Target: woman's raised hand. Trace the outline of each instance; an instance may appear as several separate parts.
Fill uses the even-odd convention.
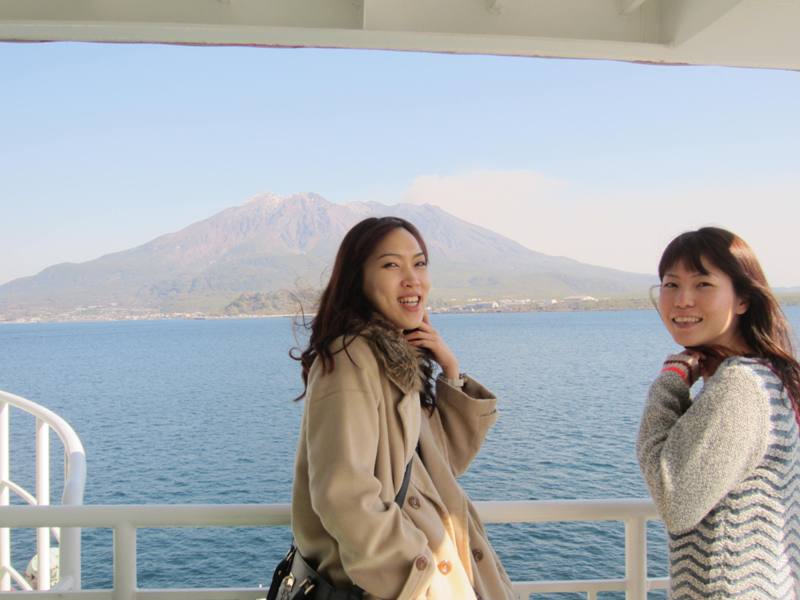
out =
[[[664,370],[673,370],[678,369],[684,379],[690,386],[703,374],[702,369],[703,362],[705,359],[705,355],[695,350],[688,349],[684,349],[681,353],[669,355],[665,360],[664,365]]]
[[[431,326],[428,314],[426,310],[421,324],[418,328],[405,334],[406,340],[413,346],[428,349],[431,353],[433,358],[440,366],[446,378],[455,379],[459,377],[459,364],[457,358],[435,329]]]

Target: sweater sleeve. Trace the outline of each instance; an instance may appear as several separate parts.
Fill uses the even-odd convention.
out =
[[[379,434],[378,400],[380,396],[378,370],[374,356],[364,342],[357,340],[348,346],[348,351],[336,353],[334,372],[316,375],[307,398],[306,442],[308,455],[310,501],[325,530],[337,541],[343,568],[352,581],[371,595],[381,598],[414,598],[422,594],[429,584],[435,565],[425,535],[404,515],[396,504],[381,499],[382,486],[374,473]]]
[[[467,468],[479,451],[488,431],[497,419],[497,400],[489,390],[470,377],[466,377],[465,385],[461,388],[455,387],[438,378],[436,382],[436,395],[437,409],[441,422],[441,433],[445,446],[445,452],[455,477],[461,475]]]
[[[640,427],[637,444],[637,453],[642,473],[665,525],[671,533],[679,533],[696,525],[739,483],[751,473],[760,462],[766,451],[770,426],[769,413],[769,397],[758,376],[747,366],[724,362],[708,380],[694,402],[690,401],[689,387],[678,374],[671,371],[662,372],[652,384]]]

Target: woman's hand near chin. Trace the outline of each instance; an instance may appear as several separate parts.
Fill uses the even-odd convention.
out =
[[[717,354],[703,354],[700,358],[700,368],[702,377],[706,378],[710,377],[714,374],[721,363],[725,358],[725,356]]]
[[[434,361],[439,364],[446,378],[455,379],[459,377],[459,364],[457,358],[449,347],[438,333],[431,325],[427,311],[424,314],[422,322],[418,328],[405,334],[406,340],[413,346],[420,348],[424,348],[430,351]]]
[[[690,357],[694,368],[693,377],[693,381],[696,381],[699,377],[708,378],[714,375],[719,366],[726,356],[715,352],[704,352],[691,348],[687,348],[680,354]]]
[[[677,369],[685,381],[691,386],[703,373],[703,363],[706,358],[704,354],[696,350],[686,348],[680,353],[667,356],[664,362],[662,372],[666,370],[673,370]]]

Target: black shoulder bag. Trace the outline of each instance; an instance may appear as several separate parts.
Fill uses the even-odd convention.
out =
[[[301,599],[316,600],[361,600],[364,595],[363,590],[354,585],[344,588],[335,588],[320,575],[300,554],[297,550],[296,546],[293,542],[286,556],[279,563],[274,572],[266,600],[297,600]],[[411,466],[411,460],[406,467],[402,484],[395,499],[398,506],[402,507],[406,496],[410,480]]]

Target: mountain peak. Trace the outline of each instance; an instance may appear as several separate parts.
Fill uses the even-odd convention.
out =
[[[357,222],[369,216],[397,215],[417,225],[431,252],[431,272],[438,295],[449,298],[520,296],[534,298],[588,294],[643,293],[650,279],[535,252],[484,228],[466,222],[433,205],[400,204],[389,206],[373,202],[334,203],[312,192],[283,196],[272,193],[257,194],[240,206],[229,208],[174,233],[163,235],[141,246],[84,263],[52,266],[35,276],[12,281],[0,287],[0,318],[22,310],[29,315],[53,310],[74,311],[88,304],[164,311],[185,310],[218,311],[243,293],[276,293],[297,288],[298,282],[313,282],[313,287],[320,287],[344,234]]]
[[[242,205],[234,208],[254,207],[255,206],[267,208],[273,207],[279,205],[284,201],[284,198],[277,194],[269,192],[264,193],[260,193],[253,196]]]

